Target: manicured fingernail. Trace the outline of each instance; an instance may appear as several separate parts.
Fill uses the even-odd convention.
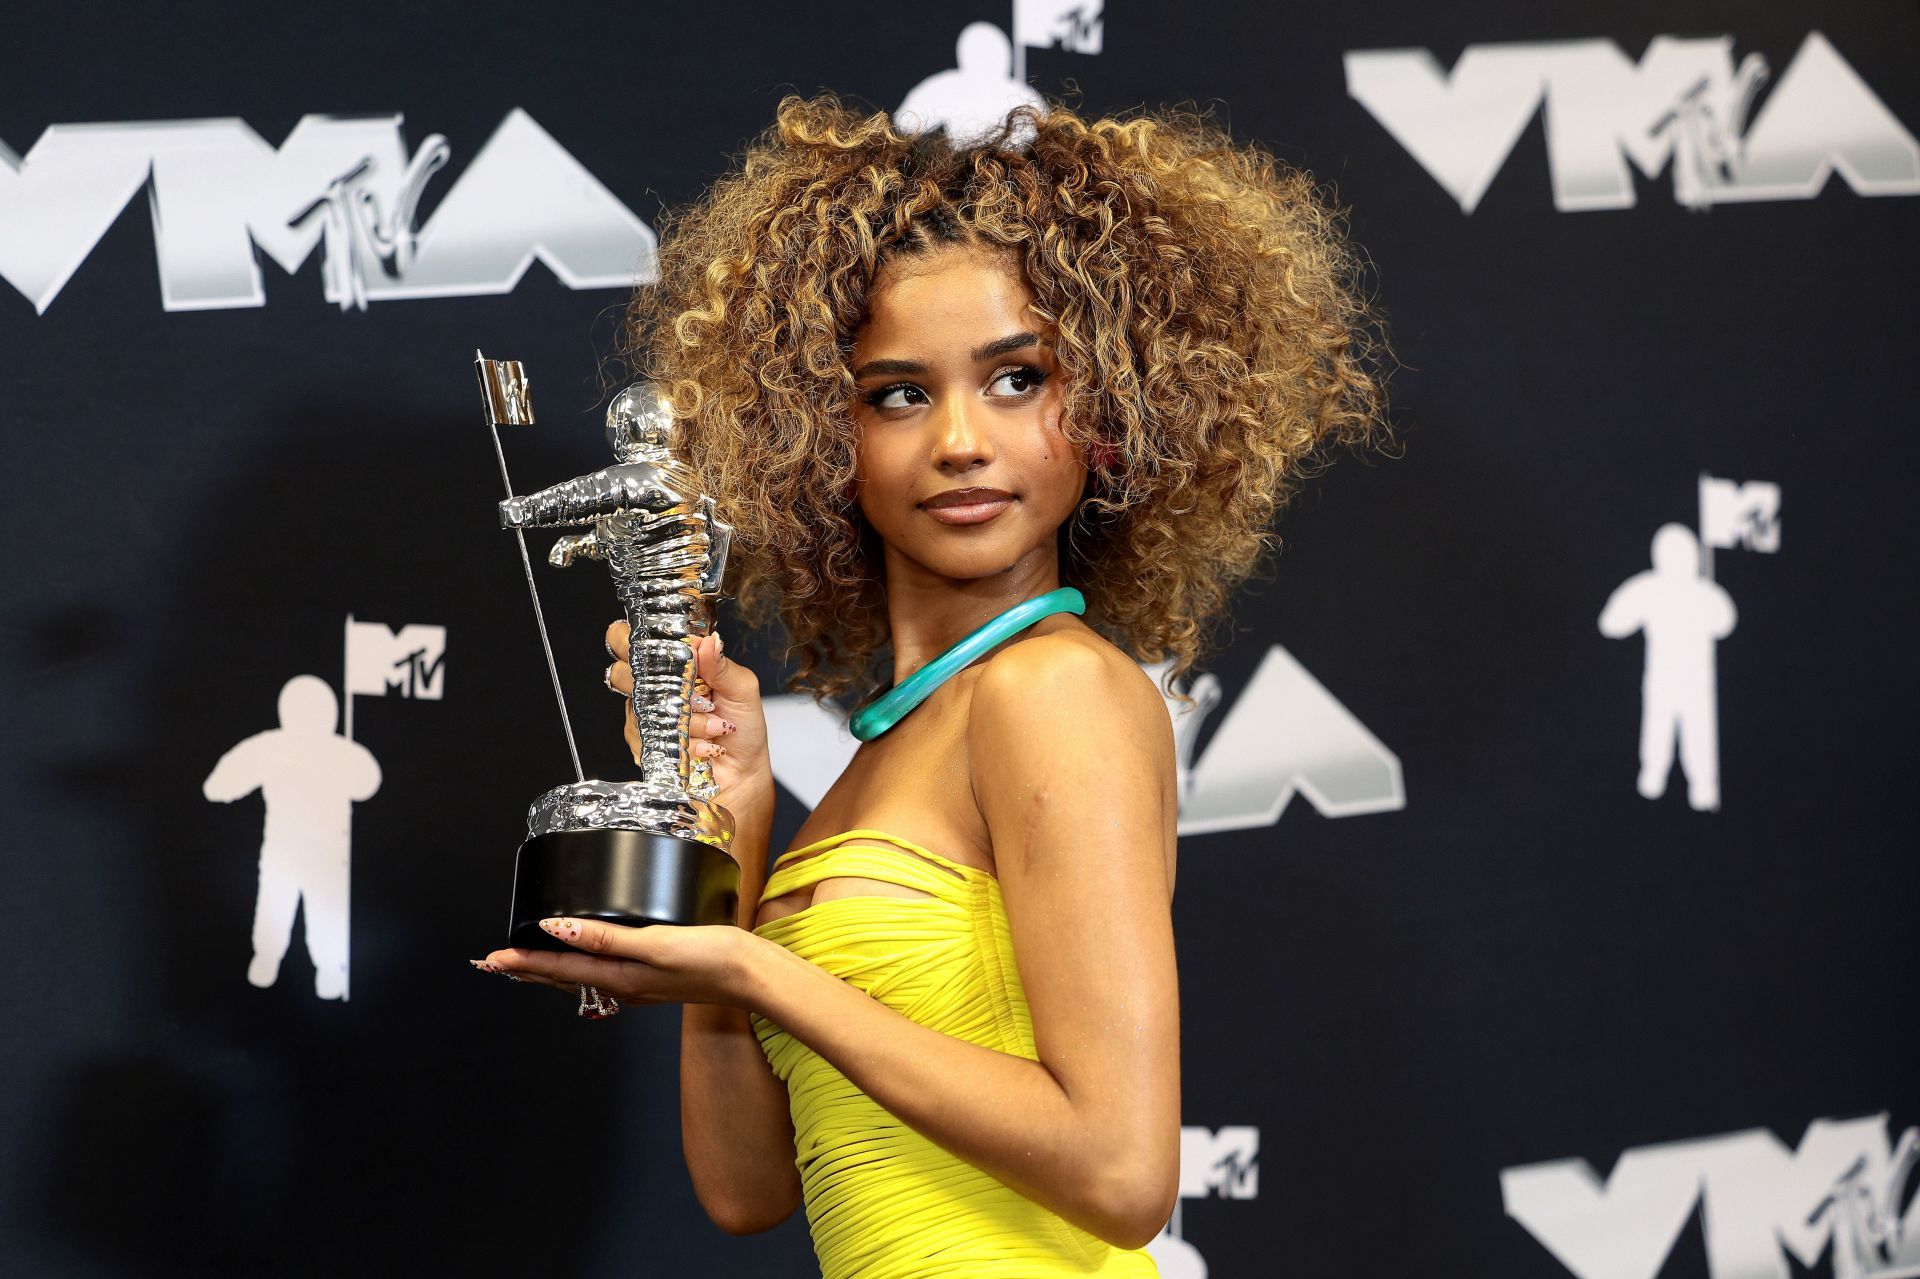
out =
[[[487,973],[507,976],[516,980],[510,972],[488,961],[480,960],[469,960],[470,964],[476,969]]]
[[[551,935],[564,941],[571,942],[578,940],[581,934],[579,921],[569,918],[548,918],[540,921],[540,927]]]
[[[722,719],[714,721],[719,729],[717,734],[722,736],[737,731],[737,727],[732,722]]]
[[[696,694],[692,697],[691,704],[694,710],[705,713],[709,713],[715,710],[715,703],[709,698]]]

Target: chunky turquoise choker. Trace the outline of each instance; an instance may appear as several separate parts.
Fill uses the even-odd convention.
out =
[[[1076,588],[1063,587],[1013,606],[975,630],[908,677],[902,683],[852,715],[849,726],[853,736],[862,742],[872,740],[890,729],[955,673],[1008,637],[1050,615],[1061,612],[1085,613],[1085,599]]]

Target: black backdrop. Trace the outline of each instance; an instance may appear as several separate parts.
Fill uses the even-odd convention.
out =
[[[1911,4],[1391,5],[1295,12],[1199,0],[1106,7],[1099,50],[1028,49],[1031,83],[1096,111],[1193,99],[1336,187],[1367,250],[1404,365],[1393,381],[1405,457],[1335,466],[1285,515],[1276,572],[1239,601],[1232,644],[1209,662],[1222,705],[1196,734],[1199,786],[1218,725],[1277,645],[1382,747],[1350,813],[1306,783],[1275,820],[1243,814],[1184,835],[1178,901],[1189,1166],[1166,1274],[1841,1275],[1856,1229],[1797,1257],[1766,1242],[1808,1216],[1854,1155],[1785,1160],[1815,1120],[1848,1120],[1883,1182],[1887,1143],[1920,1118],[1920,1032],[1909,1012],[1916,890],[1911,725],[1915,708],[1911,368],[1920,202],[1833,179],[1815,196],[1682,207],[1670,173],[1634,174],[1631,208],[1560,212],[1538,112],[1470,214],[1347,88],[1345,54],[1423,47],[1446,69],[1471,45],[1611,39],[1633,62],[1656,36],[1729,36],[1780,74],[1818,30],[1907,131],[1920,127],[1920,20]],[[802,1220],[738,1241],[706,1223],[679,1162],[672,1013],[586,1024],[557,998],[471,974],[464,961],[495,943],[524,803],[567,772],[512,548],[491,526],[499,482],[474,397],[471,350],[525,360],[544,423],[506,441],[522,489],[601,465],[596,380],[623,291],[566,287],[537,263],[510,294],[334,305],[317,250],[290,276],[262,255],[264,306],[164,310],[153,220],[137,194],[46,308],[0,287],[8,563],[0,662],[7,910],[0,1269],[19,1274],[322,1273],[357,1265],[485,1275],[567,1264],[646,1274],[797,1275],[813,1266]],[[968,21],[1013,25],[1005,4],[545,7],[495,4],[74,6],[15,25],[0,58],[0,263],[31,261],[30,150],[49,125],[239,118],[275,147],[304,115],[403,115],[406,151],[437,131],[453,148],[420,222],[511,110],[523,109],[642,221],[699,191],[787,91],[828,87],[883,108],[944,67]],[[200,786],[228,748],[273,724],[281,685],[301,672],[341,685],[343,618],[445,627],[444,698],[357,697],[353,733],[381,762],[382,789],[352,810],[352,998],[318,999],[300,929],[275,986],[245,981],[262,800],[209,805]],[[1701,475],[1779,485],[1779,549],[1717,549],[1711,573],[1739,610],[1717,653],[1720,808],[1691,809],[1681,768],[1657,801],[1635,793],[1643,639],[1606,639],[1595,622],[1665,523],[1697,527]],[[597,672],[611,595],[592,567],[540,576],[590,774],[630,772]],[[1697,1142],[1669,1249],[1654,1201],[1571,1191],[1529,1220],[1503,1197],[1502,1171],[1582,1158],[1602,1183],[1623,1151]],[[1319,749],[1281,703],[1244,769]],[[1700,1203],[1728,1230],[1751,1218],[1771,1265],[1708,1251]],[[1623,1260],[1549,1246],[1554,1214],[1604,1226]],[[1710,1171],[1718,1137],[1771,1131],[1784,1153]],[[731,626],[731,649],[776,685],[780,644]],[[798,828],[804,800],[786,793],[777,838]]]

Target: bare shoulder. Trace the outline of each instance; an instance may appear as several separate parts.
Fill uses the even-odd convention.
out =
[[[1123,739],[1145,747],[1154,755],[1164,746],[1168,771],[1173,768],[1172,726],[1163,695],[1139,664],[1110,642],[1084,626],[1075,626],[1025,638],[986,661],[972,692],[968,737],[977,746],[998,747],[1017,737],[1033,738],[1038,725],[1055,749],[1079,742],[1096,751]]]

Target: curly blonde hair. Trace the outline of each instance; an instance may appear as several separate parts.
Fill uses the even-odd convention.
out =
[[[1388,351],[1379,321],[1360,286],[1362,261],[1345,236],[1343,214],[1320,196],[1312,179],[1186,111],[1087,121],[1068,109],[1020,107],[988,138],[957,146],[945,135],[898,132],[885,113],[861,114],[830,96],[788,97],[734,170],[664,226],[658,283],[638,290],[627,315],[626,362],[667,390],[681,423],[677,445],[735,531],[727,576],[745,617],[758,627],[779,616],[798,664],[786,687],[824,699],[876,680],[889,633],[878,541],[852,500],[857,444],[849,357],[877,272],[893,257],[960,242],[1009,251],[1020,264],[1067,384],[1060,426],[1093,470],[1089,494],[1061,532],[1061,581],[1085,593],[1087,623],[1139,662],[1167,660],[1166,691],[1208,651],[1208,630],[1278,538],[1267,527],[1298,481],[1323,463],[1328,444],[1391,444],[1378,356]]]

